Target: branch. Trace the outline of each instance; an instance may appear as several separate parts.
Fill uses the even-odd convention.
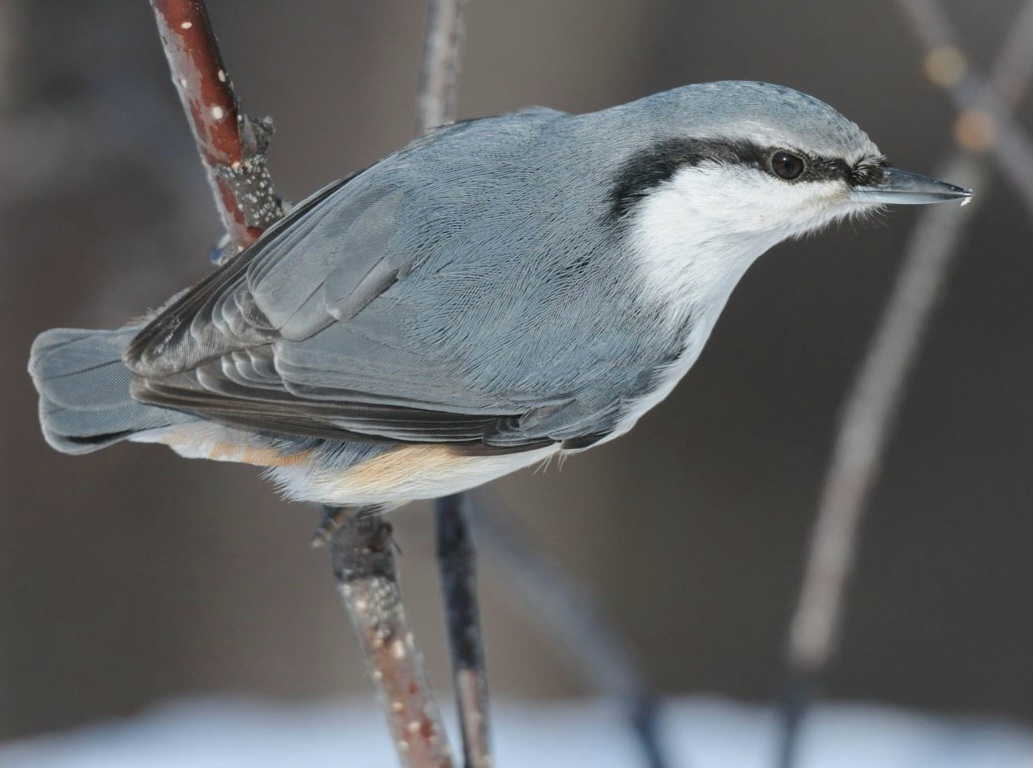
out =
[[[889,434],[893,427],[908,377],[914,367],[938,298],[967,227],[986,195],[980,195],[962,209],[955,206],[934,206],[920,218],[912,234],[898,278],[845,405],[820,503],[802,588],[790,631],[789,660],[791,669],[810,675],[825,667],[833,653],[842,610],[844,590],[856,556],[857,532],[867,498],[876,480]],[[939,175],[970,188],[984,187],[989,177],[982,163],[966,153],[959,153],[941,166]]]
[[[408,768],[451,768],[453,764],[438,712],[424,668],[405,615],[397,578],[390,526],[376,507],[340,511],[345,516],[334,535],[331,547],[335,582],[363,648],[370,675],[374,682],[402,765]]]
[[[437,554],[446,606],[446,619],[451,657],[453,681],[463,743],[464,765],[468,768],[487,768],[491,765],[490,748],[488,691],[476,588],[475,551],[464,506],[468,494],[458,494],[438,499],[436,503]]]
[[[268,119],[252,120],[240,110],[235,94],[225,69],[203,0],[151,0],[163,46],[177,91],[189,120],[229,243],[235,247],[230,254],[249,245],[284,214],[281,202],[274,193],[265,152],[272,134],[272,122]]]
[[[458,96],[458,86],[462,52],[465,35],[465,12],[468,0],[429,0],[423,65],[421,71],[417,110],[417,134],[422,135],[439,126],[454,121]]]
[[[491,762],[489,698],[476,588],[475,552],[464,508],[466,494],[457,494],[437,500],[435,507],[438,563],[445,603],[454,692],[461,731],[465,768],[489,768]],[[429,0],[422,67],[417,105],[417,133],[422,135],[443,124],[454,121],[458,99],[459,76],[465,32],[465,13],[468,0]]]
[[[330,541],[335,577],[342,599],[363,646],[366,660],[402,764],[411,768],[451,768],[452,761],[424,668],[404,615],[391,545],[391,527],[372,511],[323,509],[328,521],[322,527],[333,534]],[[285,213],[274,191],[264,154],[273,130],[271,120],[252,121],[240,109],[222,61],[203,0],[151,0],[173,79],[186,112],[226,230],[227,256],[248,246]]]
[[[989,84],[968,64],[953,26],[937,0],[895,0],[926,51],[926,68],[934,82],[941,87],[959,112],[955,133],[961,147],[972,152],[989,152],[997,164],[999,171],[1019,194],[1029,212],[1033,215],[1033,142],[1012,116],[1015,108],[1029,84],[1033,44],[1033,11],[1025,3],[1010,29],[1009,38],[1002,47]]]

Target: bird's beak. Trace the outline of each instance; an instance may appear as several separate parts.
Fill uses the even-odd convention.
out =
[[[972,191],[928,177],[892,167],[884,167],[881,180],[869,185],[856,187],[852,190],[851,199],[856,202],[867,204],[925,204],[959,200],[965,203],[972,195]]]

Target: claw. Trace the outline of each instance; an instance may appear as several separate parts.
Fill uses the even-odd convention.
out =
[[[322,521],[312,535],[309,544],[312,549],[318,549],[330,543],[336,533],[343,525],[346,515],[353,510],[344,507],[328,508],[324,507]]]

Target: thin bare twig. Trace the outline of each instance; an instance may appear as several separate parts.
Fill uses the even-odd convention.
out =
[[[845,583],[852,564],[856,532],[866,498],[877,477],[881,458],[909,375],[915,364],[933,308],[968,223],[979,204],[980,197],[961,210],[946,206],[931,209],[918,220],[906,250],[907,254],[888,303],[847,400],[822,497],[798,611],[793,620],[790,639],[790,663],[793,668],[812,672],[826,663],[833,650]],[[987,176],[976,160],[962,153],[940,168],[941,175],[962,184],[980,186]]]
[[[465,31],[465,13],[468,0],[429,0],[423,65],[420,80],[417,110],[417,133],[421,135],[441,125],[454,121],[458,99],[458,85]]]
[[[450,646],[453,681],[463,744],[464,765],[468,768],[489,768],[491,761],[488,692],[476,589],[475,550],[466,516],[466,493],[441,498],[436,501],[437,553],[446,607],[446,620]]]
[[[962,147],[974,152],[989,152],[1003,177],[1012,185],[1029,211],[1033,214],[1033,142],[1013,117],[1014,106],[1021,98],[1029,81],[1030,59],[1029,49],[1033,48],[1032,12],[1024,5],[1010,29],[1008,41],[1004,43],[990,83],[986,82],[975,69],[968,65],[956,32],[938,0],[895,0],[927,53],[927,69],[959,111],[956,136]],[[937,66],[942,61],[951,62],[944,66]]]
[[[234,246],[230,253],[245,247],[258,238],[266,228],[283,216],[281,201],[276,197],[268,170],[265,152],[272,134],[272,123],[269,119],[253,120],[241,111],[223,63],[203,0],[151,0],[174,83],[189,120],[229,242]]]
[[[857,535],[866,501],[877,478],[880,464],[903,394],[929,326],[934,309],[966,231],[985,196],[990,177],[985,158],[974,150],[993,150],[995,156],[1013,159],[1015,144],[994,143],[991,135],[973,143],[959,130],[959,149],[939,169],[940,176],[981,191],[967,207],[935,206],[924,212],[911,236],[901,270],[859,373],[848,395],[821,499],[798,603],[791,624],[787,651],[789,671],[793,684],[785,702],[785,727],[779,764],[787,768],[793,764],[800,726],[809,698],[809,685],[821,675],[834,653],[843,611],[845,590],[856,559]],[[997,117],[1009,118],[1033,76],[1033,58],[1024,52],[1033,36],[1033,0],[1027,0],[1010,32],[989,83],[982,86],[972,104],[999,103]],[[948,65],[967,69],[946,17],[931,0],[899,0],[931,57],[948,52]],[[977,76],[958,71],[939,79],[934,58],[930,76],[951,92],[961,81],[980,82]]]
[[[228,256],[249,245],[285,213],[275,194],[264,154],[273,128],[270,120],[253,121],[241,112],[222,61],[203,0],[151,0],[172,74],[193,131],[231,247],[224,249]],[[365,651],[366,660],[402,764],[412,768],[452,768],[449,749],[421,659],[403,612],[393,555],[390,526],[377,514],[324,508],[324,513],[342,522],[330,542],[335,577],[343,601]]]
[[[1026,2],[1020,9],[1012,25],[1011,33],[1002,45],[990,76],[991,84],[999,100],[1010,110],[1015,110],[1023,99],[1033,73],[1033,2]]]
[[[390,526],[376,507],[338,511],[345,515],[334,535],[331,547],[335,580],[359,638],[397,749],[401,764],[407,768],[450,768],[453,764],[435,701],[405,615],[397,578]]]
[[[461,731],[464,765],[468,768],[489,768],[491,764],[490,727],[488,689],[476,589],[475,553],[466,517],[464,493],[436,500],[435,508],[437,535],[437,554],[446,611],[454,692]],[[423,60],[417,105],[417,133],[421,135],[455,119],[458,100],[459,77],[465,33],[465,13],[468,0],[428,0]]]

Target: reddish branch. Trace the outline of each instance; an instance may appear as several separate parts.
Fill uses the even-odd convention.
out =
[[[265,151],[272,133],[271,120],[252,120],[241,111],[221,58],[203,0],[151,0],[174,83],[188,117],[229,241],[238,249],[244,248],[258,238],[264,230],[283,215],[281,201],[275,196],[267,165]]]
[[[249,245],[284,214],[281,203],[274,193],[264,153],[273,129],[270,120],[253,121],[241,112],[220,55],[203,0],[151,0],[173,79],[190,122],[226,231],[230,254]],[[403,610],[393,556],[390,527],[380,515],[351,510],[326,510],[334,518],[343,521],[330,543],[338,588],[359,638],[402,764],[414,768],[451,768],[453,762],[421,660]]]
[[[414,768],[451,768],[453,763],[423,664],[406,621],[396,574],[391,527],[376,508],[358,510],[348,510],[331,545],[335,579],[362,646],[402,764]]]

